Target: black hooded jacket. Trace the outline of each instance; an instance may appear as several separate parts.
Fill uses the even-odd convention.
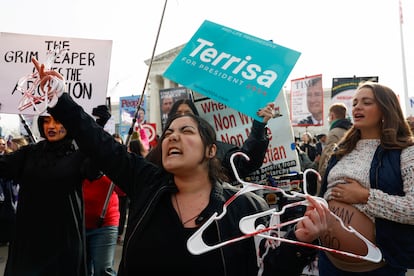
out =
[[[18,276],[29,275],[33,276],[54,275],[81,276],[86,275],[86,269],[84,251],[84,237],[83,204],[81,184],[82,179],[81,168],[84,157],[75,147],[71,138],[65,137],[64,139],[53,143],[43,140],[35,144],[28,145],[15,152],[0,157],[0,177],[5,177],[16,180],[20,184],[19,201],[17,208],[15,235],[10,245],[8,258],[6,266],[5,275]]]

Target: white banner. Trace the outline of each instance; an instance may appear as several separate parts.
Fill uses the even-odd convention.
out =
[[[57,58],[51,65],[51,69],[55,70],[62,74],[66,81],[66,90],[88,113],[92,113],[92,108],[98,105],[105,104],[107,90],[112,44],[112,40],[99,40],[30,35],[10,33],[0,33],[0,85],[1,89],[0,98],[0,113],[21,114],[36,114],[35,110],[31,107],[21,111],[17,108],[22,97],[22,93],[16,89],[18,80],[34,71],[34,66],[31,60],[33,57],[42,63],[46,62],[46,54],[58,46],[66,51],[62,56]],[[39,93],[38,90],[33,93]]]
[[[270,142],[261,168],[250,175],[250,180],[256,183],[265,184],[269,176],[276,177],[292,173],[300,172],[300,166],[295,146],[294,136],[290,121],[285,94],[281,91],[275,101],[275,111],[279,116],[273,119],[269,120],[268,125]],[[216,131],[218,140],[241,147],[245,140],[247,139],[250,132],[253,119],[233,109],[211,99],[201,100],[202,95],[195,94],[195,103],[200,114],[200,116],[204,118],[212,124]]]

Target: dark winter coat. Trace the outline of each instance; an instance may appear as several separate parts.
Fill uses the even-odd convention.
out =
[[[11,244],[6,267],[5,275],[16,276],[36,276],[53,275],[82,276],[86,275],[84,247],[83,203],[81,185],[82,178],[80,167],[84,156],[75,149],[71,139],[66,138],[60,141],[51,143],[46,140],[24,147],[17,151],[0,157],[0,176],[14,179],[20,184],[19,199],[16,216],[16,230],[14,238]]]
[[[8,179],[0,178],[0,243],[9,243],[14,232],[15,220],[16,214],[16,210],[18,195],[18,191],[19,185],[15,181]]]
[[[217,157],[221,162],[224,169],[229,178],[229,182],[233,183],[236,179],[232,170],[230,159],[234,152],[243,152],[250,158],[248,160],[241,156],[237,156],[234,159],[234,164],[238,171],[238,175],[243,178],[250,174],[261,167],[269,144],[269,140],[267,136],[267,131],[266,124],[258,121],[254,120],[252,124],[251,131],[247,139],[246,139],[241,147],[219,141],[217,141]]]

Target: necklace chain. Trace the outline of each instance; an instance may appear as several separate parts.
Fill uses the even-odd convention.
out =
[[[176,195],[175,193],[174,196],[174,197],[177,208],[178,213],[179,217],[180,220],[183,226],[197,218],[200,215],[198,214],[187,220],[183,222],[180,208],[178,202]]]

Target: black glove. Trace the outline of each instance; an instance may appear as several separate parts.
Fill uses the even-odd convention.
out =
[[[94,108],[93,107],[92,115],[97,117],[96,122],[102,127],[104,127],[108,120],[110,119],[111,115],[111,114],[107,106],[105,105],[100,105]]]

